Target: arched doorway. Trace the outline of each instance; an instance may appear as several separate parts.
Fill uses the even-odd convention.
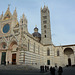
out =
[[[16,65],[17,64],[16,60],[17,62],[17,49],[16,51],[17,46],[17,42],[16,41],[12,41],[10,45],[10,49],[12,50],[12,65]]]
[[[0,48],[4,50],[4,51],[1,52],[1,64],[6,64],[6,49],[5,49],[7,45],[6,42],[3,42],[0,44]]]
[[[66,56],[67,54],[67,59],[66,57],[68,64],[66,65],[71,66],[72,62],[71,61],[72,58],[71,57],[72,54],[74,54],[74,52],[72,48],[65,48],[64,53]]]

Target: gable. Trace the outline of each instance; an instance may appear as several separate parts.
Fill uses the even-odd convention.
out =
[[[11,19],[12,17],[12,15],[9,9],[8,8],[3,17],[3,20]]]

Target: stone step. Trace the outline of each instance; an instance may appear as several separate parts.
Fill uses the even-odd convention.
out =
[[[3,65],[0,65],[0,70],[32,70],[39,71],[39,69],[33,67],[28,65],[5,65],[7,66]]]

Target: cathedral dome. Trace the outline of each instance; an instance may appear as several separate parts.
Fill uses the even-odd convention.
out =
[[[33,36],[36,37],[41,37],[41,35],[38,31],[38,28],[36,27],[35,26]]]
[[[38,32],[38,28],[36,27],[34,29],[34,33],[32,34],[34,38],[35,36],[40,42],[41,38],[41,34]]]
[[[34,32],[32,35],[35,37],[36,37],[40,38],[41,36],[42,35],[38,32]]]

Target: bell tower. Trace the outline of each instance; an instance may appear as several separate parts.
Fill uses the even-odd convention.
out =
[[[43,45],[47,45],[52,44],[51,33],[50,18],[50,13],[48,7],[44,6],[44,8],[41,8],[41,42]]]

